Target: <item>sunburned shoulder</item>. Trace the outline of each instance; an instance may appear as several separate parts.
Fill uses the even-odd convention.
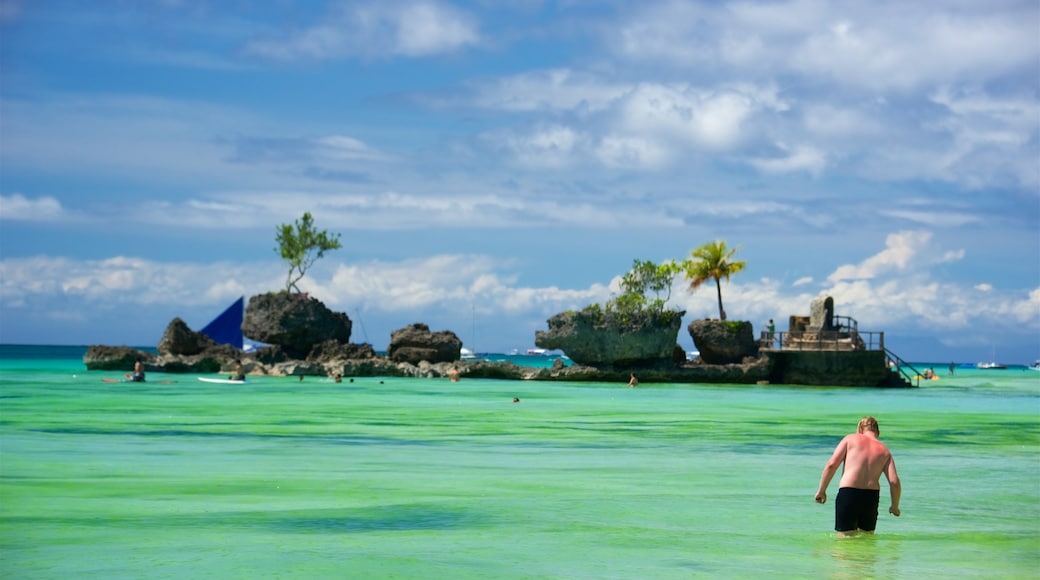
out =
[[[859,447],[880,447],[885,448],[885,446],[878,438],[865,434],[857,433],[847,435],[844,441],[850,446]]]

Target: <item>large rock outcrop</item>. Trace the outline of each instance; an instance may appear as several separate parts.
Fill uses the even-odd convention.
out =
[[[146,371],[156,370],[159,362],[155,355],[140,350],[125,346],[90,345],[84,355],[83,360],[87,370],[113,370],[129,372],[133,370],[135,362],[140,361],[144,364]]]
[[[349,342],[353,323],[345,314],[331,311],[320,301],[303,294],[284,292],[257,295],[251,297],[246,308],[242,326],[243,334],[252,340],[280,346],[287,355],[301,359],[306,357],[314,345],[330,340],[345,343]]]
[[[597,368],[651,367],[671,364],[679,330],[684,312],[667,311],[659,314],[642,313],[643,322],[624,321],[598,310],[590,312],[584,311],[578,312],[570,311],[557,314],[547,320],[548,331],[536,331],[535,344],[541,348],[562,350],[575,363]]]
[[[746,357],[757,357],[759,348],[754,338],[752,324],[746,321],[695,320],[688,325],[688,330],[695,345],[699,351],[701,360],[706,364],[717,365],[735,364],[743,362]]]
[[[157,350],[160,355],[184,355],[189,356],[199,354],[208,349],[216,347],[217,343],[203,333],[191,330],[180,317],[173,319],[168,325],[157,346]]]
[[[193,331],[181,318],[174,318],[168,325],[156,348],[160,356],[156,362],[157,369],[166,372],[196,372],[200,373],[217,372],[240,358],[240,352],[236,347],[226,344],[219,344],[201,331]]]
[[[397,330],[391,333],[391,338],[387,353],[388,358],[394,362],[404,362],[416,365],[423,361],[431,363],[451,362],[460,360],[462,342],[454,332],[448,331],[432,332],[425,323],[416,323]]]

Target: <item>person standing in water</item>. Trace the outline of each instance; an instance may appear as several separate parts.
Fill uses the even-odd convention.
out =
[[[873,534],[876,528],[880,495],[880,476],[884,474],[889,483],[891,502],[888,512],[897,517],[901,515],[899,505],[902,490],[894,460],[888,448],[879,439],[879,427],[875,418],[868,416],[859,421],[857,432],[843,437],[824,467],[814,501],[823,505],[827,500],[826,490],[838,467],[844,465],[835,504],[835,529],[839,537],[851,536],[861,532]]]
[[[145,382],[145,371],[143,363],[139,358],[135,362],[132,375],[130,377],[130,382]]]
[[[634,375],[634,371],[631,374],[630,372],[630,379],[628,383],[628,387],[638,387],[639,383],[638,378]]]

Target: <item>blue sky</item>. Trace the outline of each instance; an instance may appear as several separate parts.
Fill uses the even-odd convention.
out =
[[[318,228],[340,234],[343,247],[317,262],[300,287],[355,321],[352,340],[385,349],[392,331],[417,321],[455,332],[475,351],[527,349],[553,313],[607,300],[634,260],[683,260],[694,247],[719,238],[735,248],[748,267],[722,288],[728,318],[750,320],[758,331],[772,317],[784,331],[789,315],[807,315],[812,298],[826,294],[865,331],[885,331],[887,346],[908,360],[1027,363],[1040,357],[1040,10],[1036,2],[612,1],[242,1],[238,0],[40,1],[0,0],[0,343],[155,345],[174,316],[199,329],[237,298],[283,288],[287,269],[275,251],[275,227],[311,212]],[[693,349],[685,323],[718,314],[711,286],[689,294],[680,277],[670,299],[687,312],[679,343]]]

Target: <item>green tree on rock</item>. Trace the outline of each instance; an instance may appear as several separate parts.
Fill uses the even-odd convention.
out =
[[[714,241],[703,245],[691,251],[691,258],[682,264],[686,278],[689,282],[689,292],[693,292],[707,281],[712,279],[716,282],[719,313],[720,320],[727,320],[722,300],[721,283],[722,278],[729,281],[730,276],[741,272],[747,264],[743,261],[736,261],[732,259],[737,249],[729,249],[724,241]]]
[[[306,211],[300,220],[296,220],[294,224],[282,224],[277,229],[276,239],[280,255],[290,266],[287,278],[286,292],[300,292],[297,283],[311,266],[328,251],[340,248],[339,234],[330,235],[324,230],[319,232],[314,228],[312,215]]]
[[[672,281],[682,268],[672,260],[661,264],[635,259],[631,270],[622,276],[620,283],[621,293],[614,296],[602,305],[596,303],[588,305],[582,310],[582,314],[598,325],[607,325],[614,324],[627,327],[637,327],[651,325],[668,325],[680,312],[664,309],[671,292]]]
[[[673,261],[657,264],[651,261],[643,261],[635,259],[631,270],[623,276],[620,283],[622,294],[614,299],[608,306],[612,304],[619,310],[648,310],[652,312],[662,312],[670,296],[672,283],[675,277],[680,271],[680,266]],[[650,300],[648,295],[651,291],[655,295],[654,299]]]

